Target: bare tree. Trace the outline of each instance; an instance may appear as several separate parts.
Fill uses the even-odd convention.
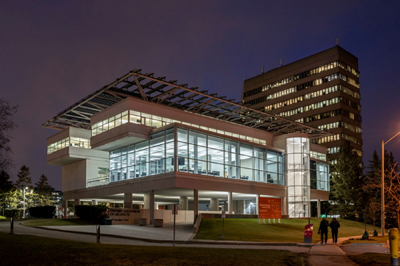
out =
[[[374,230],[375,232],[375,227],[376,221],[379,217],[379,213],[381,208],[380,204],[381,203],[373,200],[375,199],[371,199],[368,203],[367,208],[366,207],[367,214],[373,222]]]
[[[400,226],[400,176],[399,167],[396,163],[392,163],[385,171],[384,189],[385,193],[385,208],[389,214],[395,212],[397,217],[397,225]],[[364,185],[364,189],[379,188],[381,187],[381,181],[377,179],[368,179]],[[375,206],[374,211],[380,210],[380,206],[379,208]],[[378,204],[378,202],[374,202]]]

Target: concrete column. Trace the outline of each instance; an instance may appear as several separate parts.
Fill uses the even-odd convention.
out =
[[[150,193],[150,224],[153,224],[154,220],[155,210],[155,193],[153,189]]]
[[[96,200],[92,200],[92,205],[98,205],[98,201]]]
[[[316,217],[321,217],[321,202],[318,198],[317,203],[317,214],[318,216]]]
[[[80,199],[74,199],[74,217],[77,218],[75,207],[75,206],[80,205]]]
[[[228,192],[228,214],[233,214],[233,197],[232,192]]]
[[[218,211],[219,202],[218,198],[211,198],[210,201],[210,211]]]
[[[151,194],[150,192],[146,192],[145,194],[144,192],[144,200],[143,198],[144,205],[143,203],[144,207],[142,208],[146,209],[150,209],[150,194]]]
[[[282,203],[283,215],[288,215],[288,206],[287,197],[282,197]]]
[[[150,211],[150,219],[149,223],[152,224],[153,224],[154,217],[154,213],[155,207],[154,209],[155,203],[155,195],[154,190],[152,190],[149,192],[144,193],[144,209],[149,209]]]
[[[186,196],[181,196],[179,200],[179,209],[182,210],[188,210],[188,197]]]
[[[193,190],[194,202],[194,222],[196,222],[198,215],[198,207],[199,203],[198,194],[198,190],[196,189]]]
[[[133,198],[132,193],[124,193],[124,208],[132,208],[132,202]]]
[[[259,212],[258,214],[259,208],[259,199],[260,195],[256,195],[256,201],[255,212],[258,216]]]

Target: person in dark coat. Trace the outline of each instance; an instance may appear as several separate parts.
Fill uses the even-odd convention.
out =
[[[333,218],[333,219],[330,224],[329,226],[330,226],[332,232],[333,242],[334,243],[336,244],[337,242],[338,233],[338,229],[340,226],[339,220],[338,222],[336,218]]]
[[[321,244],[327,243],[328,233],[329,222],[325,219],[327,218],[323,218],[323,219],[320,224],[318,232],[318,234],[321,234]],[[324,237],[325,235],[325,239]]]

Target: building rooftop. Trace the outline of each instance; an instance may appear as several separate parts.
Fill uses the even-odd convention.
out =
[[[188,84],[178,84],[176,80],[167,81],[165,77],[155,77],[153,73],[142,74],[140,69],[135,69],[117,79],[113,82],[103,87],[59,113],[54,117],[43,124],[44,127],[62,130],[71,127],[90,129],[90,119],[92,115],[102,111],[128,97],[134,97],[146,101],[164,105],[182,110],[188,112],[206,116],[216,119],[266,131],[279,135],[294,133],[305,133],[309,134],[310,138],[317,138],[323,136],[330,135],[330,133],[268,113],[245,106],[233,99],[226,99],[226,96],[217,97],[217,93],[210,93],[206,90],[201,90],[197,87],[188,87]]]

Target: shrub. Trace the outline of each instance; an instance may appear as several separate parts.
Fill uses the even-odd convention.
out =
[[[0,221],[2,219],[6,219],[6,217],[5,216],[1,216],[0,214]]]
[[[56,208],[55,206],[42,206],[38,207],[33,207],[29,208],[29,213],[30,217],[41,218],[52,218],[55,216]]]
[[[96,223],[102,224],[104,219],[105,218],[106,218],[107,207],[103,205],[76,205],[75,208],[75,213],[80,219]]]
[[[5,210],[5,216],[8,217],[13,217],[15,218],[22,217],[22,211],[18,209],[8,209],[10,210]]]

